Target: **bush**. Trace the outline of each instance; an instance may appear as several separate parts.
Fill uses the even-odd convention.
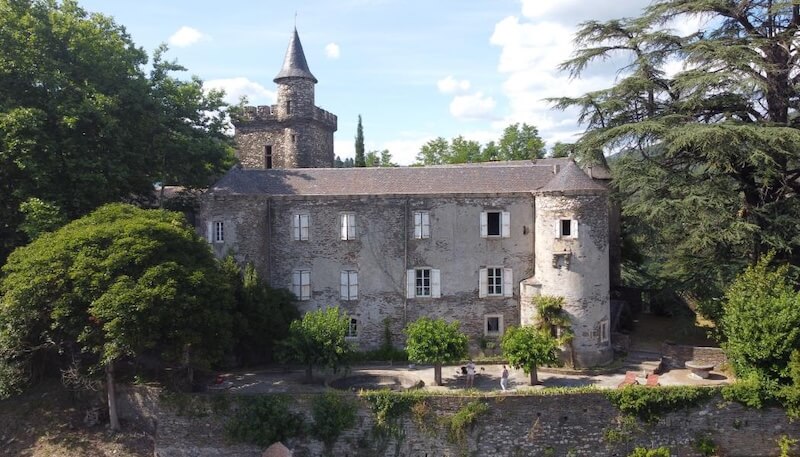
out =
[[[448,438],[451,442],[456,443],[464,441],[466,437],[466,428],[474,424],[478,417],[487,412],[489,408],[486,403],[479,401],[472,401],[460,409],[451,417],[446,421],[447,429],[447,434]]]
[[[313,435],[328,446],[331,446],[338,438],[341,432],[352,427],[356,424],[356,417],[357,405],[352,399],[341,394],[330,392],[315,397],[312,402],[312,415],[314,422]]]
[[[288,438],[303,435],[305,425],[302,416],[289,410],[289,398],[284,395],[261,395],[253,397],[244,397],[239,399],[239,408],[228,421],[225,426],[226,435],[233,441],[252,444],[264,447],[268,446],[277,441],[284,441]]]
[[[671,457],[671,453],[669,448],[665,447],[661,447],[654,449],[650,449],[637,447],[628,457]]]
[[[642,386],[633,386],[622,389],[606,391],[607,398],[624,413],[634,415],[646,422],[655,422],[661,414],[695,406],[709,399],[718,391],[714,388],[682,386],[672,387],[650,388]]]
[[[739,379],[735,382],[722,388],[722,395],[725,400],[734,401],[749,407],[756,408],[761,408],[766,405],[774,404],[778,403],[778,393],[780,389],[776,381],[768,378],[763,374],[753,372],[743,378]]]

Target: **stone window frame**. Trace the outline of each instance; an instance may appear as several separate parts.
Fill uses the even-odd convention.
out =
[[[311,296],[311,285],[310,280],[311,274],[311,270],[306,268],[292,270],[291,290],[300,301],[310,300]]]
[[[348,327],[346,335],[346,339],[353,340],[358,338],[358,318],[351,316],[350,315],[348,323]]]
[[[484,332],[484,336],[491,337],[498,337],[503,335],[504,331],[504,318],[503,314],[484,314],[484,324],[483,328]],[[495,332],[489,332],[489,319],[498,319],[498,330]]]
[[[413,212],[414,222],[414,239],[426,239],[430,238],[430,211],[426,210],[419,210]]]
[[[224,220],[220,219],[213,219],[208,222],[207,227],[207,235],[208,243],[217,244],[223,244],[225,241],[225,225]]]
[[[429,267],[419,267],[407,270],[406,280],[407,290],[407,298],[421,298],[426,299],[437,298],[441,298],[441,274],[440,270]],[[417,283],[418,275],[424,275],[423,271],[428,271],[428,286],[422,286],[424,291],[427,287],[428,293],[424,295],[417,293]],[[421,278],[424,282],[424,278]]]
[[[562,239],[579,239],[579,224],[577,219],[565,218],[560,218],[554,222],[554,230],[555,238]],[[566,221],[569,221],[569,227],[570,233],[566,234],[564,229]]]
[[[358,270],[342,270],[340,274],[340,299],[345,301],[358,300]]]
[[[352,212],[343,212],[339,214],[340,225],[340,239],[343,241],[351,241],[356,239],[357,232],[356,230],[357,228],[356,213]]]
[[[308,241],[310,232],[310,215],[307,213],[294,213],[292,216],[292,239],[295,241]]]
[[[480,230],[482,238],[510,238],[510,212],[499,210],[492,210],[482,211],[480,214]],[[489,234],[489,214],[496,214],[498,218],[498,233]]]
[[[479,269],[479,298],[504,298],[513,297],[513,269],[498,265],[489,265]],[[495,293],[489,294],[489,269],[500,270],[501,274],[500,278],[501,282],[500,287],[500,293]],[[494,286],[497,287],[496,283]]]

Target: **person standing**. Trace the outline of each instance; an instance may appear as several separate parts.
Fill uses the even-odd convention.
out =
[[[509,372],[506,366],[507,365],[503,365],[503,368],[500,381],[500,385],[503,392],[507,391],[508,384]]]
[[[466,367],[466,388],[472,388],[474,385],[474,381],[476,368],[474,362],[470,359]]]

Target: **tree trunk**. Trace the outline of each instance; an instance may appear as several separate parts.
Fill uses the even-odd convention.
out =
[[[121,429],[117,412],[115,388],[113,368],[113,362],[108,362],[106,365],[107,393],[108,398],[109,420],[109,426],[112,431],[118,431]]]
[[[539,379],[538,381],[537,367],[533,366],[530,373],[530,385],[533,386],[540,384]]]
[[[435,383],[438,387],[442,385],[442,365],[440,364],[435,364],[434,367],[434,373]]]

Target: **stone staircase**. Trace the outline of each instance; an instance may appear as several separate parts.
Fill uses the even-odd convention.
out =
[[[625,372],[630,371],[652,373],[660,367],[662,356],[659,352],[655,352],[636,350],[629,351],[622,367],[621,366],[621,371]]]

